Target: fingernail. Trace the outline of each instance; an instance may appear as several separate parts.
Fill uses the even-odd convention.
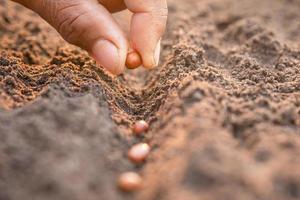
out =
[[[161,38],[158,42],[158,43],[155,49],[154,55],[155,67],[158,66],[160,57],[161,43]]]
[[[118,49],[113,43],[107,40],[98,40],[94,45],[92,49],[92,55],[98,64],[105,68],[106,69],[110,72],[117,75],[121,73],[122,72],[122,68],[120,65],[120,58],[119,54]]]

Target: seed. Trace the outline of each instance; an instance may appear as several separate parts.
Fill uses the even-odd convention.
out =
[[[128,157],[132,162],[137,163],[141,163],[145,161],[146,159],[146,158],[150,152],[150,148],[148,144],[144,143],[138,143],[140,144],[136,144],[133,146],[131,148],[128,152]]]
[[[138,121],[134,124],[133,129],[133,131],[135,135],[139,135],[148,130],[149,126],[147,122],[143,120],[139,120],[141,121]]]
[[[135,52],[132,52],[128,53],[126,60],[126,67],[129,69],[134,69],[140,66],[141,64],[142,66],[142,60],[140,56],[137,52],[133,51]]]
[[[134,172],[126,172],[122,174],[119,177],[118,181],[118,185],[120,189],[126,192],[132,192],[137,190],[141,188],[142,186],[142,179],[139,174],[138,174]]]

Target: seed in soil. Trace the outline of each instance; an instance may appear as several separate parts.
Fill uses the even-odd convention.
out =
[[[142,186],[142,179],[139,174],[138,174],[134,172],[126,172],[122,174],[119,177],[118,181],[118,185],[120,189],[126,192],[132,192],[137,190],[141,188]]]
[[[132,146],[128,152],[128,158],[133,162],[138,164],[143,162],[145,161],[147,157],[150,152],[150,148],[148,144],[144,143],[140,143],[138,144],[134,144],[136,145]]]
[[[138,68],[141,64],[142,66],[142,61],[141,57],[138,53],[134,51],[135,52],[131,52],[127,54],[126,63],[126,67],[129,69],[133,69]]]
[[[134,134],[136,135],[140,135],[145,132],[149,129],[149,126],[147,122],[143,120],[139,120],[141,121],[138,121],[134,124],[133,129]]]

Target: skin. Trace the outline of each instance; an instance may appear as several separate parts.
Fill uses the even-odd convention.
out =
[[[134,49],[141,57],[143,66],[147,68],[152,68],[158,65],[160,49],[160,40],[165,30],[167,15],[167,5],[166,0],[13,0],[36,12],[57,30],[64,39],[68,42],[84,49],[96,60],[98,64],[105,68],[112,73],[117,75],[124,72],[127,55],[130,49]],[[129,38],[124,32],[112,16],[112,13],[120,11],[127,9],[133,13],[130,27]]]

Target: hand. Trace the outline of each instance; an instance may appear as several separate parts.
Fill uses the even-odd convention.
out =
[[[167,5],[166,0],[13,0],[20,3],[36,12],[57,30],[65,40],[84,49],[103,67],[114,74],[119,74],[123,72],[125,68],[125,62],[129,48],[132,48],[140,54],[145,68],[152,68],[158,65],[160,49],[160,39],[165,29],[167,14]],[[127,9],[133,13],[129,36],[129,40],[112,16],[111,13]]]

